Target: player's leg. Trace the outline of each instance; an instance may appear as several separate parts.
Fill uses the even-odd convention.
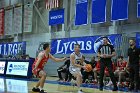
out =
[[[134,69],[133,68],[135,67],[131,66],[128,68],[130,69],[129,72],[130,83],[129,87],[129,91],[133,90],[134,88]]]
[[[62,68],[58,68],[57,70],[59,79],[58,81],[64,80],[63,79],[61,74],[63,69]]]
[[[104,87],[103,80],[105,67],[105,63],[106,62],[102,61],[100,63],[100,77],[99,84],[100,82],[99,90],[103,91],[103,85]]]
[[[139,81],[138,83],[139,77],[139,65],[135,65],[134,68],[134,74],[135,72],[134,76],[135,86],[135,92],[137,92],[139,88]]]
[[[122,80],[124,77],[126,73],[125,71],[120,71],[119,73],[118,86],[121,85]]]
[[[82,83],[82,75],[80,71],[75,71],[77,72],[73,73],[73,76],[76,77],[76,83],[78,88],[78,92],[81,93],[82,93],[82,89],[80,87]]]
[[[82,76],[83,80],[83,83],[85,83],[85,82],[88,77],[88,75],[86,71],[83,71],[82,74],[83,78]]]
[[[34,87],[39,88],[40,84],[40,80],[39,80],[36,85],[36,86]]]
[[[44,90],[43,89],[46,78],[46,72],[42,70],[39,72],[39,75],[40,79],[36,86],[39,86],[40,92],[40,93],[44,93]]]
[[[40,92],[39,85],[40,87],[40,79],[34,87],[33,87],[32,91],[35,92]],[[37,70],[32,71],[34,75],[37,75],[35,76],[39,77],[39,72],[42,70],[39,69],[35,69]]]
[[[114,75],[113,70],[112,62],[110,61],[109,60],[106,64],[107,68],[108,68],[110,77],[112,82],[114,86],[113,91],[117,91],[118,89],[116,82],[116,79]]]

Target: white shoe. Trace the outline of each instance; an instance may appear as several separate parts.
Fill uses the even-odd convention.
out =
[[[117,85],[118,87],[120,84],[120,82],[118,82]]]
[[[105,86],[111,86],[112,84],[112,82],[110,80],[109,83]]]
[[[81,90],[80,90],[76,93],[85,93]]]

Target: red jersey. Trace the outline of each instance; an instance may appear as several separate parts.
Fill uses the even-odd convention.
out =
[[[43,55],[43,56],[37,68],[43,69],[45,64],[46,64],[49,58],[49,54],[47,57],[44,52]],[[32,66],[32,68],[34,68],[36,63],[38,60],[38,58],[36,58]]]
[[[100,62],[98,61],[96,65],[97,72],[98,71],[100,71]]]
[[[117,62],[117,66],[119,69],[120,70],[124,70],[125,66],[126,68],[127,62],[125,61],[121,62]]]

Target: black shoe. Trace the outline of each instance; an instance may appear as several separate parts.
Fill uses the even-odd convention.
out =
[[[103,91],[103,87],[100,87],[99,90],[102,91]]]
[[[134,87],[131,87],[131,86],[127,89],[130,91],[134,90]]]
[[[118,87],[114,87],[112,91],[118,91]]]
[[[138,89],[134,89],[134,92],[138,92]]]
[[[43,91],[45,90],[42,90],[38,93],[48,93]]]
[[[40,89],[39,88],[35,88],[35,87],[31,90],[34,92],[40,92]]]

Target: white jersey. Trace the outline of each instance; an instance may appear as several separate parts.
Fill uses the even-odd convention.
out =
[[[81,62],[80,62],[82,58],[82,54],[81,52],[78,56],[75,52],[71,53],[75,56],[75,63],[81,65]],[[70,62],[70,67],[68,68],[73,69],[81,70],[80,69],[82,68],[77,67],[72,64],[72,62]]]

